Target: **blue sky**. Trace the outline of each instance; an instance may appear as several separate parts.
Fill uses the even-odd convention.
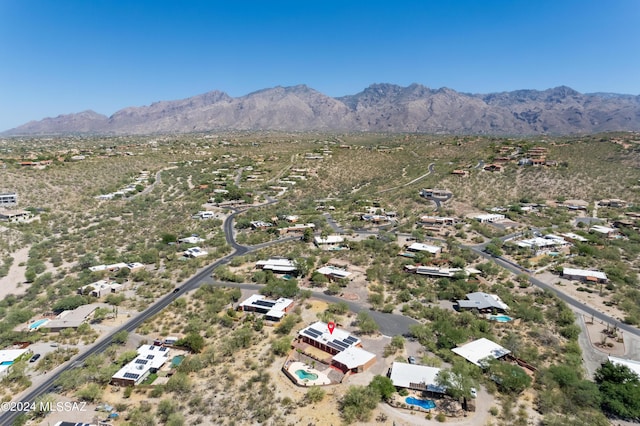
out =
[[[236,97],[267,87],[305,84],[330,96],[353,95],[373,83],[392,83],[405,86],[415,82],[433,88],[448,87],[461,92],[483,93],[525,89],[542,89],[565,84],[581,92],[613,92],[640,95],[640,0],[535,0],[401,1],[297,0],[287,1],[43,0],[0,0],[0,131],[32,120],[90,109],[108,115],[124,107],[146,105],[159,100],[179,99],[217,89]]]

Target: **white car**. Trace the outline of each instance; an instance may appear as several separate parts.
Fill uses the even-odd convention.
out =
[[[476,388],[472,388],[471,387],[470,392],[472,398],[476,398],[477,396],[477,392]]]

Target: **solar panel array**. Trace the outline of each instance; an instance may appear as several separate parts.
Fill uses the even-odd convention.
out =
[[[169,348],[165,347],[161,347],[159,350],[163,352],[167,350]]]
[[[146,358],[150,360],[151,360],[156,356],[152,354],[149,355],[148,354]]]
[[[329,347],[341,352],[348,348],[358,341],[358,339],[350,335],[344,339],[334,339],[326,343]],[[318,339],[323,333],[311,327],[309,327],[302,332],[314,339]]]
[[[146,360],[140,359],[136,359],[135,362],[137,364],[141,364],[145,365],[149,362]]]
[[[275,305],[275,302],[263,300],[258,300],[253,303],[256,305],[263,306],[271,308],[272,307]]]
[[[131,379],[137,380],[140,376],[139,374],[131,373],[125,373],[124,376],[124,378]]]

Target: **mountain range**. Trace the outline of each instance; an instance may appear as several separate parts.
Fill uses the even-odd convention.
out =
[[[34,121],[6,131],[1,135],[110,134],[143,134],[182,133],[233,130],[331,131],[418,132],[422,133],[520,135],[551,134],[582,134],[609,131],[640,131],[640,96],[605,93],[582,94],[566,86],[562,86],[542,91],[526,90],[486,94],[467,94],[446,88],[432,89],[416,83],[406,87],[390,84],[373,84],[357,94],[332,98],[304,85],[268,88],[235,98],[223,92],[215,91],[180,100],[155,102],[148,106],[124,108],[109,116],[87,111]]]

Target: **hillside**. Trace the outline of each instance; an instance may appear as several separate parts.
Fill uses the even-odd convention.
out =
[[[564,86],[542,91],[528,90],[488,94],[465,94],[446,88],[434,90],[418,84],[405,87],[389,84],[374,84],[357,94],[334,99],[304,85],[269,88],[234,98],[218,90],[181,100],[156,102],[148,106],[123,108],[109,117],[89,111],[30,122],[16,128],[5,131],[2,135],[86,134],[129,134],[184,133],[226,130],[340,131],[409,132],[452,134],[524,135],[547,134],[582,134],[607,131],[627,131],[640,130],[640,96],[620,95],[607,93],[583,94]]]

